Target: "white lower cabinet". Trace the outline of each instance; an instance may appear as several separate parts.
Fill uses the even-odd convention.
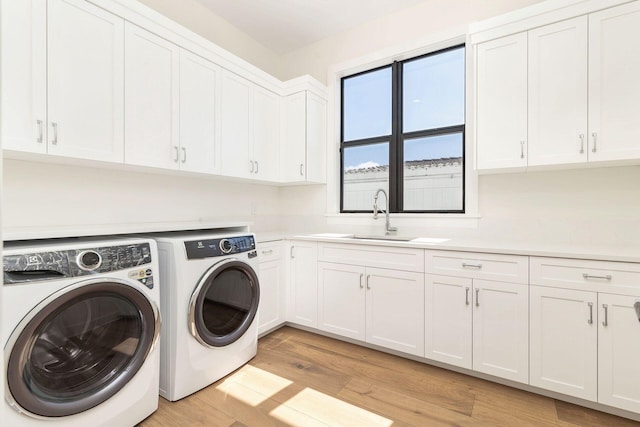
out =
[[[636,304],[640,305],[640,265],[631,263],[594,261],[531,257],[531,291],[530,310],[531,336],[530,340],[531,374],[531,385],[630,411],[640,413],[640,315],[636,311]]]
[[[524,383],[528,382],[528,286],[523,284],[427,274],[425,282],[425,357],[453,365]]]
[[[424,305],[424,274],[418,273],[392,270],[354,265],[320,262],[318,266],[318,329],[418,356],[424,356]]]
[[[258,334],[262,334],[280,325],[284,322],[285,299],[284,274],[283,262],[281,254],[282,243],[278,241],[258,245],[259,268],[260,298],[258,313]]]
[[[287,320],[293,323],[310,327],[317,328],[318,324],[318,307],[317,303],[318,287],[317,260],[318,248],[316,242],[298,241],[292,241],[287,247],[289,254],[289,288],[287,310]]]
[[[530,289],[530,385],[593,401],[597,400],[597,314],[596,310],[597,294],[593,292],[533,286]]]

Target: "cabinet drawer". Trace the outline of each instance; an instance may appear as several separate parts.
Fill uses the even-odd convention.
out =
[[[531,284],[542,286],[548,286],[591,291],[640,295],[640,264],[632,263],[585,260],[558,258],[531,257],[530,263],[531,271]]]
[[[357,245],[349,244],[319,244],[319,261],[375,267],[405,271],[420,272],[424,272],[424,250],[420,249],[412,249],[382,246]]]
[[[425,250],[425,269],[427,273],[508,282],[528,284],[528,257],[524,256],[495,254],[463,252]]]
[[[281,242],[269,242],[265,243],[258,243],[257,248],[259,262],[266,262],[280,259],[282,251],[282,247]]]

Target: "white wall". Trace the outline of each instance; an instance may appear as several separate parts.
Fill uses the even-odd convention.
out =
[[[283,69],[281,78],[285,80],[305,74],[309,74],[322,82],[327,83],[327,70],[332,65],[341,63],[382,50],[401,47],[404,45],[413,46],[417,40],[427,39],[432,35],[459,29],[463,35],[469,23],[492,17],[539,2],[542,0],[426,0],[417,5],[360,25],[346,32],[335,35],[283,56]]]
[[[201,4],[193,0],[138,0],[142,3],[207,39],[228,51],[276,77],[280,77],[282,64],[280,56],[276,54]]]
[[[216,179],[134,172],[97,168],[39,163],[4,159],[2,218],[4,227],[32,227],[117,224],[195,221],[225,221],[229,220],[248,221],[253,222],[252,230],[270,230],[278,227],[279,196],[278,189],[272,186],[248,184]]]

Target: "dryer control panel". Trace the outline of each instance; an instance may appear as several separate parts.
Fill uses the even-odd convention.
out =
[[[222,238],[208,239],[204,239],[184,242],[187,256],[187,259],[199,259],[223,256],[246,252],[255,251],[256,247],[255,243],[255,239],[253,235],[238,236]]]

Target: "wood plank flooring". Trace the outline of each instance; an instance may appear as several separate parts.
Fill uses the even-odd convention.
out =
[[[234,427],[275,426],[511,426],[640,426],[636,422],[479,379],[288,327],[284,327],[260,339],[258,354],[249,364],[214,384],[178,402],[171,402],[161,399],[158,411],[142,422],[140,427],[175,426],[230,426]]]

